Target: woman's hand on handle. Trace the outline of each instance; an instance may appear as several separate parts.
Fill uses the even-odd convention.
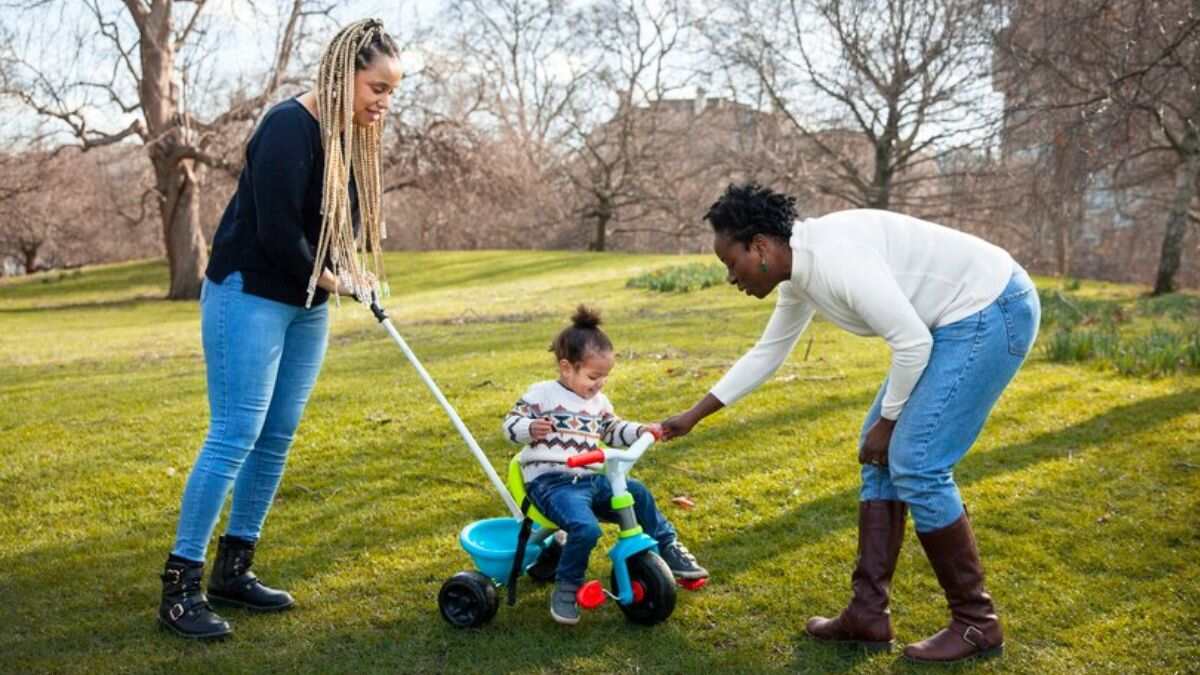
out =
[[[322,270],[322,272],[318,280],[318,286],[328,292],[344,296],[353,296],[353,289],[344,283],[327,268]]]
[[[661,423],[662,434],[661,440],[666,441],[683,436],[688,434],[696,422],[689,418],[689,413],[683,413],[669,418]]]
[[[698,422],[723,407],[723,403],[713,395],[709,393],[699,402],[687,411],[669,418],[661,423],[662,431],[661,440],[665,441],[687,435]]]

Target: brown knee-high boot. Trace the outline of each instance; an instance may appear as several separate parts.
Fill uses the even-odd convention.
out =
[[[961,517],[949,526],[927,533],[917,533],[947,599],[951,614],[950,625],[927,639],[904,648],[904,656],[910,660],[922,662],[952,662],[979,656],[994,656],[1003,652],[1003,633],[990,596],[984,588],[984,576],[976,542],[965,511]]]
[[[903,537],[907,510],[905,503],[900,501],[880,500],[859,502],[858,549],[856,566],[852,576],[853,597],[845,610],[835,618],[813,617],[806,624],[806,633],[819,640],[855,643],[872,650],[890,649],[894,636],[888,608],[890,583],[895,569]]]

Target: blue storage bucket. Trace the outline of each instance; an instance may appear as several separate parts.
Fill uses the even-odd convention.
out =
[[[460,534],[460,543],[473,560],[478,570],[499,583],[506,583],[510,573],[521,522],[510,517],[503,517],[475,521],[463,529]],[[535,537],[531,535],[531,540],[526,546],[522,569],[529,566],[535,561],[541,550],[541,545],[534,541]]]

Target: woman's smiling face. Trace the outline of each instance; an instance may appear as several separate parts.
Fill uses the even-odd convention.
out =
[[[743,292],[760,299],[770,294],[776,284],[761,268],[764,260],[763,242],[757,237],[748,244],[737,241],[721,233],[715,233],[713,243],[714,253],[726,267],[728,282],[735,285]]]
[[[392,93],[399,85],[404,75],[398,58],[379,53],[365,68],[356,71],[354,79],[355,91],[353,109],[353,118],[356,125],[369,126],[380,121],[388,111]]]

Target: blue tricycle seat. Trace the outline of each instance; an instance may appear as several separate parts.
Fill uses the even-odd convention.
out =
[[[478,570],[499,583],[506,583],[511,569],[519,530],[522,522],[507,516],[476,521],[464,528],[460,534],[460,543],[473,560]],[[536,560],[542,549],[537,541],[532,541],[526,544],[523,567],[530,565]]]

